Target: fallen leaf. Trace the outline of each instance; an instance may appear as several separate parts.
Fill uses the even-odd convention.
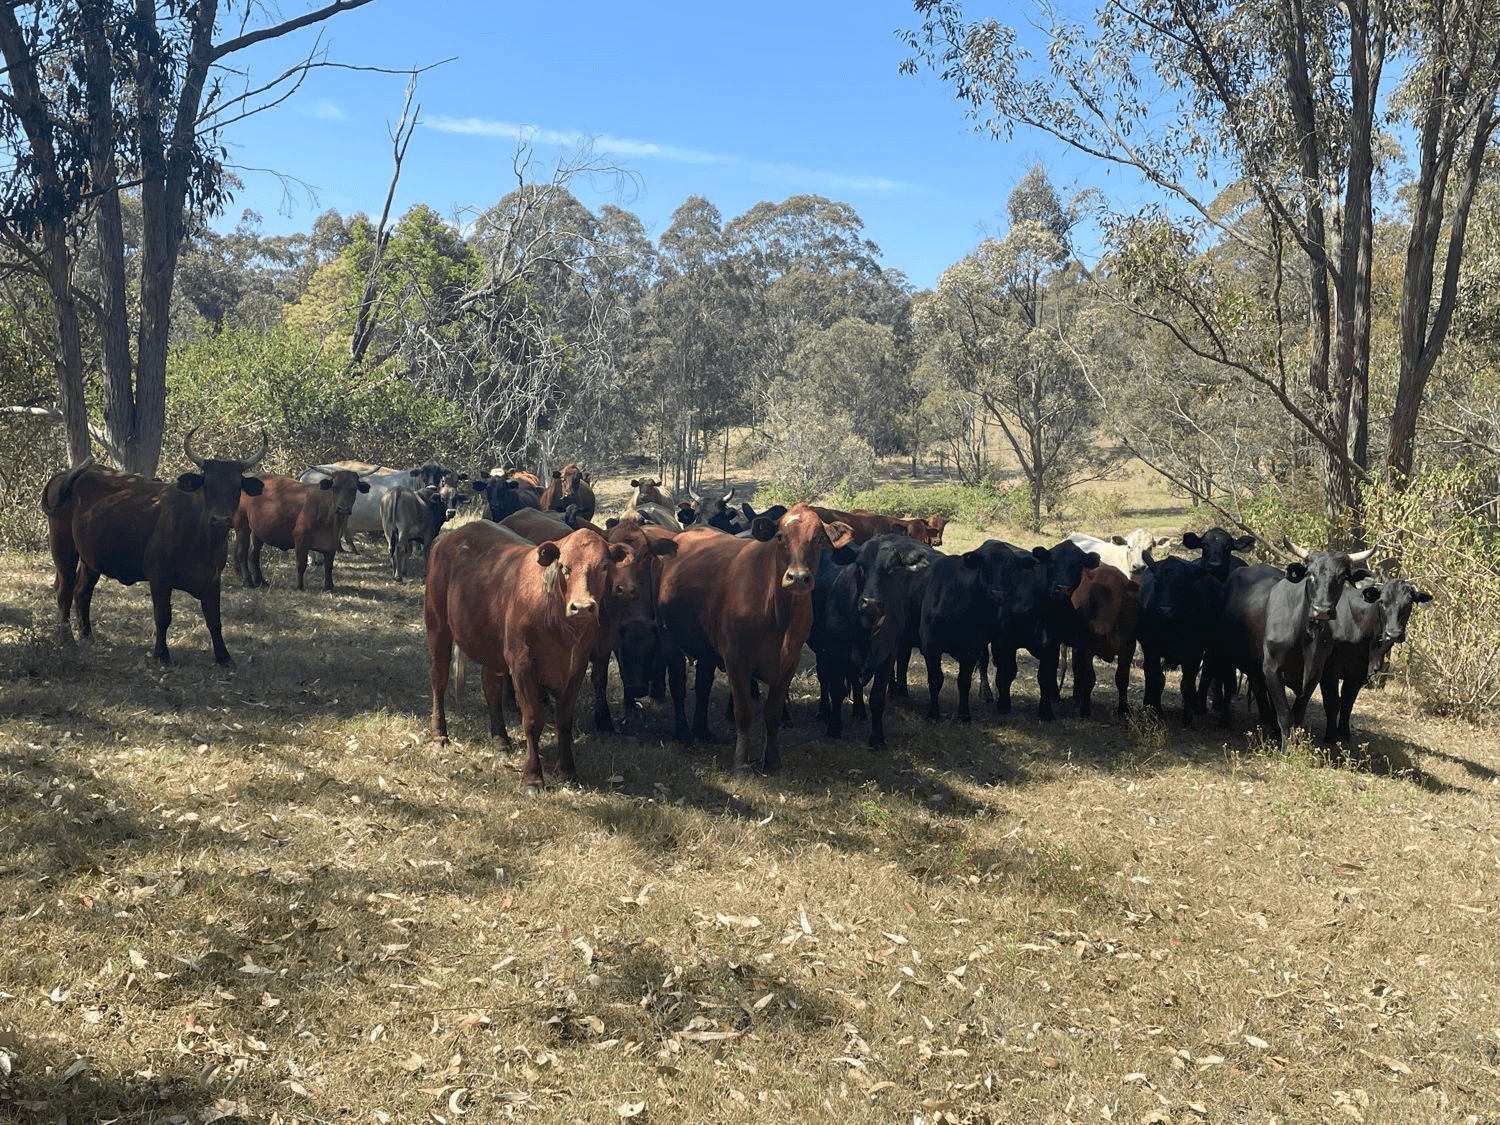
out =
[[[643,1113],[647,1109],[647,1104],[644,1100],[639,1102],[628,1102],[620,1104],[617,1108],[617,1114],[622,1118],[629,1118],[637,1116]]]

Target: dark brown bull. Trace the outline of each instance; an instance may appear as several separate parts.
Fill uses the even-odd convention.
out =
[[[687,734],[684,711],[685,675],[683,656],[699,661],[694,733],[699,737],[708,737],[707,711],[714,667],[722,662],[732,689],[736,730],[734,768],[747,766],[752,715],[752,680],[759,679],[769,685],[764,706],[766,739],[763,767],[769,773],[779,769],[778,727],[789,685],[812,623],[811,592],[822,552],[848,544],[853,536],[848,526],[837,522],[826,526],[809,505],[797,504],[776,524],[762,517],[752,527],[752,538],[741,539],[714,531],[688,531],[677,537],[678,552],[663,562],[657,613],[676,651],[668,661],[678,736]]]
[[[559,470],[555,470],[540,500],[541,511],[563,511],[572,506],[577,507],[577,514],[585,519],[591,519],[595,511],[596,504],[594,492],[590,486],[590,475],[581,471],[576,465],[570,464]]]
[[[192,429],[184,436],[184,452],[199,471],[182,474],[173,485],[87,463],[53,476],[44,487],[41,505],[47,517],[61,624],[68,625],[71,606],[77,609],[80,637],[92,636],[90,613],[93,591],[102,575],[128,585],[144,580],[150,585],[155,625],[155,658],[170,663],[165,633],[171,620],[171,592],[178,588],[199,599],[218,664],[234,663],[223,642],[221,624],[221,576],[228,554],[228,534],[242,495],[257,496],[263,487],[259,479],[246,476],[267,452],[264,434],[260,451],[245,462],[199,458],[191,447]]]
[[[1117,713],[1122,716],[1128,714],[1128,692],[1131,666],[1136,648],[1136,630],[1139,612],[1139,585],[1114,566],[1101,565],[1083,571],[1082,577],[1070,600],[1078,620],[1078,631],[1069,639],[1073,645],[1074,696],[1080,717],[1091,715],[1091,694],[1096,681],[1093,664],[1096,659],[1116,665],[1115,682],[1118,694]]]
[[[309,551],[323,552],[324,590],[333,590],[333,561],[358,495],[370,491],[369,483],[353,470],[341,469],[314,484],[305,484],[288,477],[274,474],[263,477],[263,492],[241,503],[235,516],[237,571],[247,587],[257,587],[266,584],[260,561],[264,545],[296,552],[297,589],[304,590]]]
[[[456,645],[460,654],[483,665],[483,691],[489,708],[491,736],[508,750],[512,745],[504,724],[502,678],[510,676],[519,706],[527,748],[522,784],[529,793],[539,791],[544,781],[537,747],[545,721],[543,691],[555,695],[559,775],[569,782],[577,778],[571,747],[575,703],[600,627],[600,606],[611,588],[614,566],[632,561],[628,547],[610,544],[589,529],[540,545],[511,545],[506,532],[484,521],[474,521],[438,539],[429,557],[425,610],[432,693],[432,736],[443,744],[448,738],[444,699]]]
[[[664,654],[656,611],[662,559],[677,553],[676,534],[654,526],[646,526],[632,520],[622,520],[606,532],[607,541],[629,547],[635,559],[628,568],[616,567],[616,586],[605,603],[600,633],[592,656],[591,679],[595,701],[594,721],[597,732],[615,730],[608,703],[608,674],[610,655],[614,653],[622,684],[622,726],[634,711],[634,701],[649,693],[653,682],[660,684],[664,666]],[[657,698],[666,694],[658,687]]]

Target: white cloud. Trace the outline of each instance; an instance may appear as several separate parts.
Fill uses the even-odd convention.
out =
[[[632,139],[556,130],[504,121],[436,116],[422,122],[437,131],[461,135],[521,140],[539,144],[571,148],[590,146],[596,151],[627,157],[655,158],[679,163],[733,165],[767,178],[790,181],[831,191],[894,192],[908,190],[911,185],[887,178],[805,169],[790,165],[757,162],[738,157]]]
[[[348,120],[348,114],[336,103],[327,99],[319,99],[311,108],[310,112],[313,117],[324,120],[341,121]]]

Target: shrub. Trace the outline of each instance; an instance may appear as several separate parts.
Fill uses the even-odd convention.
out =
[[[1309,470],[1293,474],[1285,484],[1265,486],[1241,505],[1241,520],[1262,542],[1279,546],[1284,537],[1310,549],[1320,548],[1330,541],[1330,526],[1322,514],[1323,498],[1313,474]]]
[[[849,507],[860,508],[896,517],[938,515],[983,527],[992,525],[1000,519],[1000,512],[993,489],[982,486],[969,486],[953,483],[919,488],[906,484],[892,484],[854,494]]]
[[[1064,504],[1066,518],[1077,527],[1092,534],[1097,534],[1117,526],[1124,514],[1126,498],[1124,494],[1116,492],[1100,492],[1084,489],[1076,489],[1068,494]]]

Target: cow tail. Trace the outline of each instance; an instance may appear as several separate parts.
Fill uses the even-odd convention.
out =
[[[40,503],[45,513],[50,514],[57,511],[70,499],[79,476],[95,463],[93,457],[89,456],[85,460],[56,479],[55,491],[50,480],[44,488]]]
[[[466,686],[466,669],[467,661],[455,644],[450,650],[450,671],[455,693],[455,705],[461,705],[464,699]]]

